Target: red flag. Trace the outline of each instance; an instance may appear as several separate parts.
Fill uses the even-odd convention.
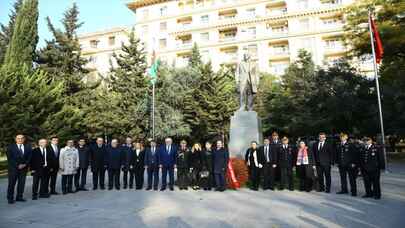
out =
[[[381,39],[378,32],[376,25],[373,19],[370,13],[370,22],[372,31],[375,44],[375,48],[376,60],[377,63],[380,63],[382,59],[384,51]]]

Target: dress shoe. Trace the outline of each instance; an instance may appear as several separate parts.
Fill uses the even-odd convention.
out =
[[[97,187],[93,187],[93,190],[97,190],[98,188]]]
[[[172,187],[170,187],[170,191],[174,191],[174,188]]]
[[[8,200],[8,204],[14,204],[16,202],[13,200]]]
[[[15,202],[25,202],[27,201],[23,198],[19,198],[15,200],[17,201]]]
[[[102,190],[105,190],[105,187],[103,186],[99,188]]]
[[[340,191],[335,194],[348,194],[348,192],[346,191]]]
[[[160,191],[165,191],[167,189],[165,188],[161,188]]]
[[[366,195],[368,194],[364,195],[363,194],[362,198],[370,198],[372,196],[370,195]]]
[[[381,196],[374,196],[374,199],[378,200],[381,199]]]
[[[357,193],[352,193],[351,196],[356,197],[357,195]]]
[[[39,198],[50,198],[50,195],[48,194],[42,194],[44,195],[40,195]]]
[[[158,188],[154,188],[154,191],[158,191]]]
[[[152,189],[153,188],[149,187],[145,189],[148,191]]]
[[[59,193],[55,191],[54,191],[49,194],[53,195],[58,195]]]
[[[88,191],[88,189],[84,188],[82,188],[81,191]]]
[[[33,196],[32,199],[33,200],[37,200],[39,198],[37,196]]]

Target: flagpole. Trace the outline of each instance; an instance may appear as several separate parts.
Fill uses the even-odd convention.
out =
[[[153,81],[152,86],[152,139],[155,140],[155,84]]]
[[[388,170],[387,157],[386,149],[385,144],[385,137],[383,121],[383,117],[381,101],[380,89],[379,85],[378,72],[377,62],[376,57],[374,40],[372,27],[371,24],[371,12],[369,9],[368,14],[368,20],[369,26],[370,38],[372,49],[373,58],[374,74],[376,85],[378,103],[379,113],[380,127],[381,131],[382,143],[383,147],[384,161],[386,166],[386,170]]]

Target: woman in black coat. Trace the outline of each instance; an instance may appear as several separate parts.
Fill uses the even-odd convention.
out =
[[[202,152],[202,168],[200,174],[200,186],[205,190],[211,190],[212,187],[214,187],[213,165],[213,154],[212,145],[209,141],[205,143],[205,148]]]
[[[201,177],[199,177],[202,166],[202,149],[200,144],[199,143],[195,143],[197,144],[194,144],[191,151],[190,160],[190,170],[192,179],[191,181],[191,185],[194,190],[198,190],[200,187],[200,182],[199,184],[200,178]]]
[[[316,184],[316,168],[313,155],[312,150],[307,147],[304,141],[300,141],[299,143],[299,147],[297,155],[296,164],[297,173],[299,180],[300,185],[299,190],[301,191],[305,191],[309,192],[313,189],[315,184]]]

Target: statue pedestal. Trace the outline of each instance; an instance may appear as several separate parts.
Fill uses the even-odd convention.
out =
[[[255,111],[243,111],[237,110],[231,118],[230,129],[230,133],[229,152],[231,157],[244,158],[246,151],[250,146],[251,141],[256,141],[260,144],[262,140],[261,120],[260,119]]]

